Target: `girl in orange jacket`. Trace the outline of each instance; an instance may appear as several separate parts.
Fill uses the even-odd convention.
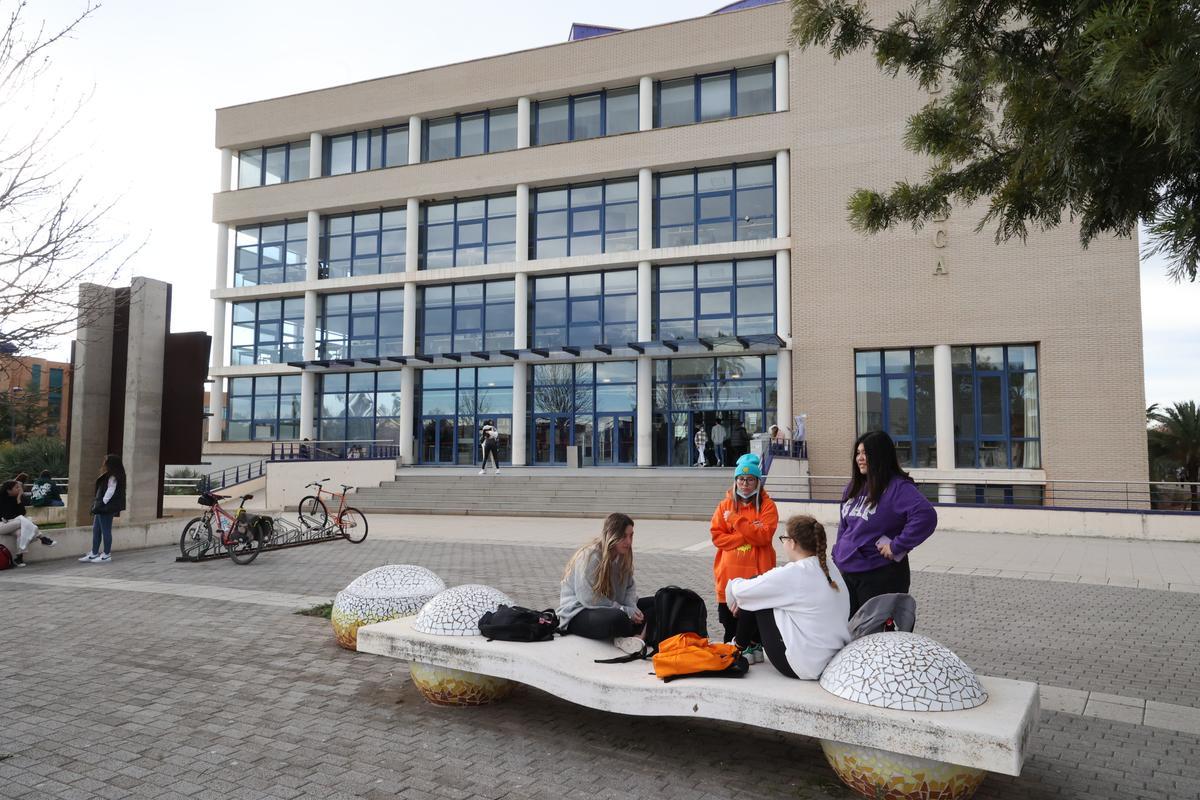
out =
[[[733,614],[726,602],[725,591],[728,581],[733,578],[754,578],[776,567],[776,554],[773,542],[778,523],[778,513],[775,502],[765,493],[759,457],[748,453],[737,460],[734,475],[734,486],[719,505],[712,518],[710,528],[713,543],[717,550],[713,565],[719,620],[724,628],[724,642],[734,640],[752,662],[761,663],[761,645],[754,614]]]

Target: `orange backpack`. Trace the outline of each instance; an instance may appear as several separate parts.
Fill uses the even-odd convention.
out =
[[[748,670],[748,663],[734,644],[713,643],[695,633],[683,633],[663,640],[653,658],[655,674],[665,682],[684,677],[743,677]]]

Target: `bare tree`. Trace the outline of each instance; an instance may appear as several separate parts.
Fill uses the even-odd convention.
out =
[[[87,0],[78,15],[61,27],[48,31],[44,22],[26,24],[24,0],[0,0],[0,108],[7,122],[0,130],[0,340],[9,352],[31,353],[49,349],[97,311],[79,307],[78,286],[85,281],[111,285],[133,253],[124,247],[126,237],[108,235],[102,222],[114,204],[89,202],[81,193],[82,179],[72,171],[69,160],[59,156],[59,139],[74,118],[74,111],[62,118],[34,119],[33,98],[55,96],[53,88],[46,86],[53,48],[67,38],[100,6],[93,0]]]

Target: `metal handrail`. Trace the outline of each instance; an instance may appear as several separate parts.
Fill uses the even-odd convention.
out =
[[[396,460],[399,456],[399,445],[392,439],[360,439],[356,440],[301,440],[272,442],[270,461],[322,460]]]

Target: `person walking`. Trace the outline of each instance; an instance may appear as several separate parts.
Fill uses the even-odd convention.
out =
[[[923,496],[910,476],[900,468],[893,440],[883,431],[873,431],[862,435],[855,442],[851,479],[844,490],[841,501],[838,537],[833,547],[833,559],[848,586],[850,602],[849,613],[852,617],[866,601],[881,594],[908,593],[911,575],[907,554],[935,532],[938,514],[929,501]]]
[[[490,419],[481,427],[480,443],[482,452],[481,467],[478,474],[485,475],[489,458],[496,474],[499,474],[498,456],[499,448],[499,432]]]
[[[729,445],[730,457],[736,461],[742,456],[747,454],[749,449],[749,436],[742,422],[737,420],[734,424],[728,440]]]
[[[729,435],[719,419],[710,431],[710,438],[713,444],[716,463],[718,467],[722,467],[726,466],[725,455],[725,443]]]
[[[44,546],[53,547],[57,543],[51,538],[41,534],[36,524],[29,519],[22,499],[23,485],[21,481],[13,479],[0,484],[0,534],[10,534],[16,538],[16,552],[13,563],[14,567],[25,567],[24,554],[28,546],[34,539],[38,539]]]
[[[93,516],[93,540],[91,550],[78,560],[87,563],[106,563],[111,561],[113,519],[126,509],[126,473],[120,458],[115,454],[108,454],[102,464],[102,472],[95,482],[95,494],[91,506],[91,512]]]
[[[694,466],[699,467],[703,467],[707,466],[706,454],[705,452],[708,439],[702,424],[697,424],[693,442],[697,452],[697,460]]]

